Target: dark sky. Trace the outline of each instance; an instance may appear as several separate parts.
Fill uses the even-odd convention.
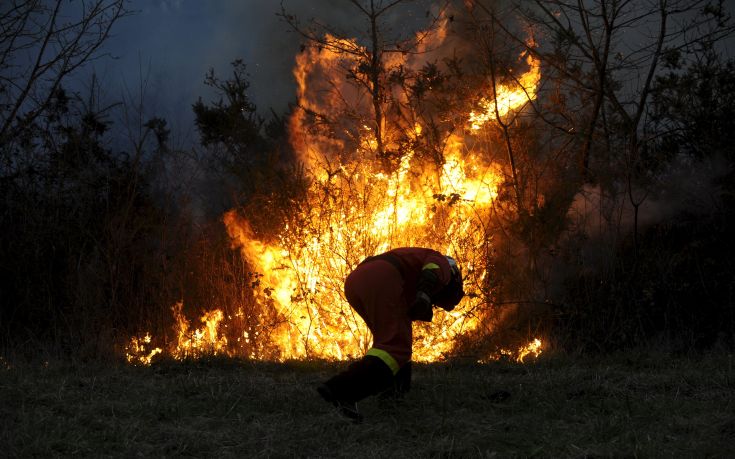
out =
[[[128,4],[135,13],[118,21],[103,51],[113,56],[98,60],[88,71],[96,73],[109,100],[118,100],[126,89],[137,96],[142,79],[146,81],[146,110],[148,115],[162,116],[168,120],[178,138],[185,144],[196,141],[196,133],[192,133],[193,117],[191,105],[200,96],[207,100],[213,95],[203,83],[205,73],[211,66],[220,76],[226,76],[231,61],[241,57],[247,65],[251,83],[250,93],[261,114],[269,116],[271,108],[280,114],[286,110],[289,102],[295,101],[295,89],[291,72],[302,38],[275,14],[281,11],[281,0],[133,0]],[[352,33],[361,24],[354,8],[345,0],[284,0],[283,4],[289,13],[297,16],[303,24],[314,18],[331,25],[337,25]],[[411,2],[409,9],[421,10],[421,14],[406,11],[411,17],[423,19],[429,0]],[[395,28],[407,32],[406,13],[393,23]]]
[[[165,116],[184,144],[193,120],[191,105],[200,95],[206,100],[212,95],[203,83],[205,73],[212,66],[219,75],[225,76],[231,61],[240,57],[246,62],[251,82],[251,94],[261,114],[268,115],[271,108],[280,113],[286,110],[288,103],[296,99],[291,71],[301,40],[282,19],[276,16],[281,4],[280,0],[133,0],[129,5],[136,12],[118,22],[103,51],[112,55],[96,61],[88,71],[94,71],[101,82],[108,100],[118,100],[125,90],[138,95],[141,79],[146,81],[146,109],[148,115]],[[335,24],[348,22],[353,13],[345,0],[292,0],[283,2],[289,12],[296,14],[305,21],[316,16]]]
[[[275,13],[280,12],[281,0],[130,0],[129,5],[135,13],[117,23],[103,50],[111,56],[97,60],[87,71],[96,73],[108,101],[120,100],[125,90],[137,97],[141,80],[146,81],[145,98],[146,116],[161,116],[167,119],[182,147],[196,141],[191,106],[200,96],[207,100],[213,95],[203,83],[205,73],[212,66],[220,76],[227,76],[230,61],[241,57],[248,66],[251,84],[251,95],[262,115],[269,115],[271,108],[280,114],[286,110],[288,103],[296,99],[291,71],[302,39]],[[345,0],[283,0],[287,11],[298,16],[304,23],[315,17],[324,23],[339,26],[350,33],[364,26],[354,8]],[[392,22],[394,28],[408,33],[411,28],[407,18],[422,18],[430,0],[418,0]],[[82,74],[79,81],[89,80],[89,74]]]
[[[299,43],[294,33],[286,33],[286,25],[275,16],[280,2],[263,0],[205,2],[194,0],[137,0],[129,3],[136,13],[119,21],[104,49],[114,57],[101,59],[95,64],[94,69],[111,99],[117,99],[126,89],[138,95],[141,78],[147,81],[146,96],[147,112],[166,117],[175,129],[186,129],[192,121],[191,104],[200,96],[206,97],[210,94],[203,84],[204,75],[211,66],[220,74],[228,71],[229,62],[237,58],[244,58],[251,76],[251,92],[261,112],[265,112],[271,107],[281,112],[293,96],[290,68]]]

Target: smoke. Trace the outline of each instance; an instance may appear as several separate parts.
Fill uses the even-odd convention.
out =
[[[634,201],[639,204],[638,211],[637,230],[641,232],[654,225],[673,221],[683,214],[698,215],[711,213],[721,202],[716,181],[729,171],[729,162],[720,156],[697,160],[687,157],[681,157],[653,181],[644,186],[634,187],[632,194]],[[603,191],[599,185],[593,186],[589,185],[576,195],[568,216],[574,230],[596,241],[604,237],[606,233],[631,234],[636,224],[634,208],[631,202],[631,195],[622,183],[617,192]]]
[[[567,215],[568,226],[553,249],[548,262],[554,268],[549,270],[548,293],[551,298],[558,298],[564,295],[566,282],[586,273],[600,273],[613,269],[622,245],[632,244],[636,232],[641,239],[647,231],[658,225],[668,227],[691,223],[691,219],[711,215],[722,203],[721,189],[717,182],[730,171],[730,164],[720,156],[697,160],[687,157],[682,157],[645,187],[634,188],[633,195],[640,203],[636,222],[635,212],[625,185],[620,183],[616,191],[602,188],[598,185],[587,185],[576,195]]]

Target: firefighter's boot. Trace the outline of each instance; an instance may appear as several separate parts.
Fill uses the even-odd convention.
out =
[[[317,391],[324,400],[334,405],[339,411],[341,415],[352,420],[356,423],[362,422],[363,417],[357,409],[356,403],[344,399],[340,399],[326,384],[322,384],[317,387]]]
[[[380,394],[380,399],[384,401],[398,401],[402,400],[406,393],[410,392],[412,376],[412,369],[411,362],[409,361],[401,367],[394,377],[392,385],[389,386],[386,391]]]
[[[403,366],[399,369],[394,378],[394,382],[395,392],[397,397],[402,397],[411,390],[412,370],[412,365],[410,361]]]
[[[342,415],[358,423],[362,420],[362,416],[357,409],[356,403],[369,396],[381,393],[390,387],[393,383],[393,375],[391,370],[380,358],[369,355],[353,363],[344,371],[328,380],[317,388],[318,393],[327,401],[337,407]]]

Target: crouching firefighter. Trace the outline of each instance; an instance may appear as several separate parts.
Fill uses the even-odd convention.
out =
[[[370,395],[383,394],[402,395],[411,388],[412,320],[431,322],[433,315],[433,304],[451,312],[464,295],[461,273],[455,259],[428,248],[408,247],[399,248],[365,259],[345,280],[345,295],[350,305],[366,323],[373,336],[373,346],[362,359],[353,363],[344,371],[320,385],[317,389],[322,398],[336,406],[342,415],[359,422],[362,418],[355,403]]]

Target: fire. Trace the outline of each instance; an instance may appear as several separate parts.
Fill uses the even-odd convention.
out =
[[[509,359],[519,363],[525,363],[526,359],[530,357],[534,359],[538,357],[543,351],[543,343],[540,339],[536,338],[515,350],[503,348],[485,358],[478,360],[478,363],[486,363],[497,360],[505,359]]]
[[[267,244],[254,238],[248,224],[233,211],[227,213],[224,220],[230,234],[249,264],[261,268],[263,291],[261,302],[271,301],[279,314],[284,316],[283,324],[272,337],[279,345],[279,359],[313,357],[340,359],[362,355],[370,345],[370,337],[361,320],[352,313],[343,296],[342,283],[348,272],[366,257],[397,246],[412,245],[429,245],[464,260],[474,290],[485,275],[484,267],[474,267],[469,256],[454,240],[477,252],[485,242],[480,233],[471,231],[477,213],[487,213],[501,181],[490,166],[480,167],[454,159],[443,168],[438,184],[411,185],[409,178],[413,157],[407,154],[393,173],[376,172],[372,163],[340,164],[350,172],[328,181],[315,180],[312,190],[313,198],[306,207],[308,213],[297,217],[309,222],[308,227],[294,231],[287,227],[280,236],[280,243]],[[414,356],[417,361],[436,360],[451,350],[454,337],[480,327],[480,316],[472,313],[482,306],[479,293],[450,313],[438,312],[434,325],[418,333]],[[335,201],[321,192],[328,186],[348,195],[349,199]],[[431,234],[430,227],[439,227],[442,234]],[[442,245],[430,244],[437,237]]]
[[[157,347],[147,350],[152,340],[151,334],[147,333],[142,337],[135,337],[131,338],[130,342],[126,348],[126,359],[129,363],[136,364],[149,365],[152,361],[154,357],[162,352],[162,349]]]
[[[526,58],[526,62],[530,70],[522,75],[517,81],[512,84],[501,84],[496,88],[497,98],[484,98],[480,100],[479,105],[483,110],[479,113],[471,112],[469,118],[471,130],[478,130],[489,121],[496,120],[498,116],[502,118],[512,111],[517,110],[536,98],[536,89],[540,80],[540,60],[529,53]]]
[[[202,328],[194,328],[182,313],[183,303],[173,306],[176,338],[165,350],[174,359],[216,354],[275,360],[318,358],[342,360],[362,356],[372,343],[368,329],[346,302],[342,283],[349,272],[368,256],[401,246],[427,246],[454,257],[462,267],[468,294],[452,313],[436,309],[433,323],[414,325],[414,361],[438,361],[452,352],[456,338],[480,329],[492,332],[492,322],[487,320],[490,309],[489,258],[493,241],[485,229],[504,178],[502,165],[488,161],[485,153],[468,147],[462,134],[448,134],[441,164],[432,163],[409,149],[388,163],[379,156],[376,124],[370,125],[371,102],[347,79],[345,69],[353,71],[359,66],[355,57],[338,51],[348,49],[364,55],[368,52],[355,41],[325,37],[332,46],[308,48],[297,57],[294,72],[300,109],[290,119],[291,143],[305,165],[311,183],[307,196],[282,229],[267,239],[255,235],[250,223],[234,209],[224,214],[223,221],[234,246],[258,276],[253,295],[260,310],[257,327],[225,334],[223,330],[235,321],[220,309],[208,310],[201,318]],[[497,86],[497,110],[501,116],[521,108],[533,97],[540,77],[538,61],[529,56],[527,62],[531,69],[512,84]],[[380,129],[386,151],[399,151],[400,140],[421,141],[425,128],[420,121],[405,123],[405,117],[383,119]],[[313,130],[308,116],[331,113],[347,99],[356,113],[365,112],[367,121],[354,126],[341,119],[335,120],[334,135],[326,135]],[[128,362],[146,364],[163,351],[159,348],[149,350],[150,334],[131,340],[127,350]],[[466,116],[470,132],[495,118],[495,101],[483,97],[479,102],[486,112]],[[416,55],[393,53],[387,66],[421,67]],[[519,361],[541,352],[541,340],[535,340],[515,352]],[[433,40],[444,40],[447,30],[441,26]],[[253,346],[267,334],[268,346]]]
[[[529,355],[535,358],[541,354],[542,350],[542,341],[537,338],[531,342],[524,346],[519,349],[517,353],[517,362],[523,363],[525,358],[529,356]]]
[[[178,337],[176,347],[172,352],[172,356],[177,359],[192,357],[196,357],[203,354],[215,355],[226,353],[227,346],[228,342],[226,336],[219,334],[219,327],[224,315],[222,311],[218,309],[204,313],[200,320],[204,324],[203,328],[191,330],[191,326],[189,322],[182,313],[183,303],[180,302],[175,304],[172,310],[177,324],[176,328]]]

